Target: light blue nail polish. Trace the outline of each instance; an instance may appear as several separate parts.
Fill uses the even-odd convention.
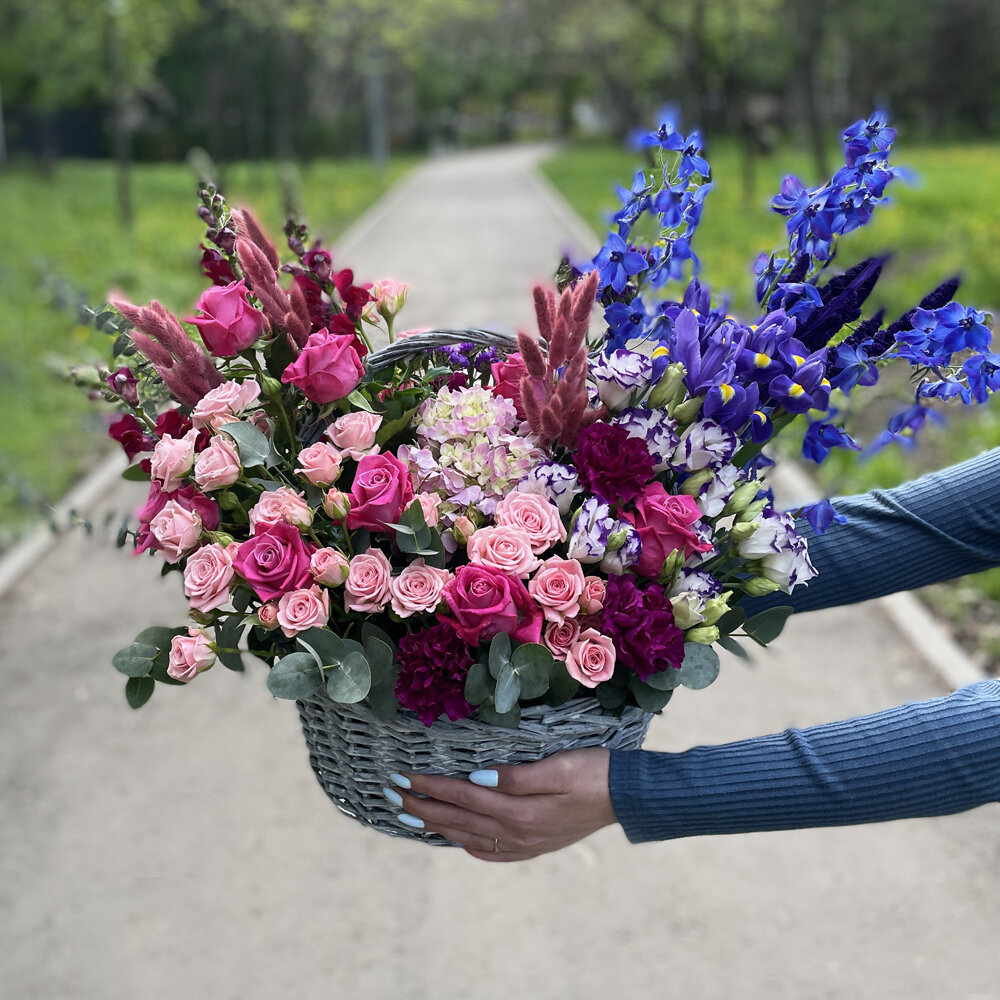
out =
[[[383,794],[386,799],[390,803],[395,807],[401,807],[403,803],[402,797],[395,790],[388,788],[383,788]]]
[[[400,822],[409,827],[416,829],[423,829],[425,824],[423,820],[419,818],[406,813],[402,813],[397,816],[397,818]]]
[[[498,784],[498,771],[490,768],[485,770],[479,770],[472,772],[469,776],[469,780],[473,783],[483,787],[496,788]]]
[[[398,787],[408,790],[411,788],[411,783],[409,779],[398,773],[389,773],[389,780]]]

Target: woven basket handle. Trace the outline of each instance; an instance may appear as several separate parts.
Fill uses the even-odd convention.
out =
[[[517,341],[515,336],[481,329],[438,329],[428,331],[398,340],[371,354],[366,360],[366,369],[370,375],[395,365],[398,361],[437,347],[466,342],[471,342],[486,347],[497,347],[507,352],[516,349]]]

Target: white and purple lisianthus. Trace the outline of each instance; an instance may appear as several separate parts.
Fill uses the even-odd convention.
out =
[[[628,407],[616,415],[610,422],[624,428],[630,436],[644,441],[654,459],[654,471],[661,472],[669,468],[672,457],[680,441],[676,421],[671,418],[665,409],[650,409],[635,407]]]
[[[761,575],[777,584],[782,591],[789,593],[795,586],[806,582],[818,574],[809,558],[805,540],[796,532],[792,515],[767,508],[761,513],[758,529],[747,539],[740,543],[738,549],[740,556],[749,560],[760,560]]]
[[[620,410],[631,401],[639,398],[650,388],[653,367],[652,360],[648,355],[638,352],[625,349],[619,349],[590,362],[590,377],[596,383],[601,401],[612,411]]]
[[[573,467],[550,461],[535,466],[517,486],[518,492],[536,493],[543,496],[558,507],[561,516],[565,516],[569,513],[573,500],[582,490],[579,484],[577,472]]]
[[[672,459],[674,466],[692,472],[707,468],[719,468],[728,463],[735,453],[739,444],[739,439],[734,432],[712,420],[706,419],[693,424],[682,434]]]

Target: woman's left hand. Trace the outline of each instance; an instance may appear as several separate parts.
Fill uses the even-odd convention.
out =
[[[608,788],[609,751],[601,747],[557,753],[541,761],[475,772],[468,780],[410,773],[403,776],[411,789],[398,788],[407,825],[435,832],[464,847],[468,854],[485,861],[523,861],[567,846],[616,821]]]

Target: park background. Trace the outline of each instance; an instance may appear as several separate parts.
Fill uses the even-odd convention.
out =
[[[767,207],[786,172],[817,184],[838,166],[840,129],[877,108],[886,109],[899,131],[894,161],[913,172],[871,226],[847,241],[836,263],[843,268],[867,254],[891,249],[895,254],[871,302],[899,315],[944,278],[962,273],[962,300],[985,308],[1000,306],[996,193],[1000,175],[1000,57],[1000,5],[993,0],[815,0],[619,0],[408,0],[1,0],[0,5],[0,551],[51,517],[54,504],[109,451],[103,415],[64,374],[101,364],[108,343],[77,318],[81,304],[100,305],[112,288],[141,303],[153,297],[187,316],[200,290],[196,180],[211,176],[234,203],[251,205],[274,236],[289,214],[301,215],[335,249],[338,235],[422,158],[472,146],[523,141],[552,142],[544,172],[598,234],[616,203],[615,184],[627,184],[644,157],[627,143],[635,129],[654,126],[667,104],[684,130],[701,129],[715,181],[694,246],[707,282],[739,311],[751,307],[750,261],[782,242],[783,224]],[[986,404],[927,428],[917,450],[894,445],[867,459],[839,454],[815,473],[828,494],[885,486],[1000,443],[997,406]],[[991,573],[922,594],[984,667],[1000,664],[1000,574]],[[897,402],[888,378],[853,419],[859,438],[871,441]]]

